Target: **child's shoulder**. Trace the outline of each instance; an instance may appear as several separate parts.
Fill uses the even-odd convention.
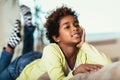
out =
[[[52,43],[48,44],[48,45],[43,48],[45,49],[58,49],[59,47],[59,45],[55,43]]]

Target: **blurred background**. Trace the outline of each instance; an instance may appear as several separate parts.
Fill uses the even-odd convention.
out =
[[[46,39],[44,25],[46,19],[45,18],[49,13],[52,10],[62,5],[66,5],[66,6],[70,7],[78,13],[78,16],[80,24],[81,25],[85,28],[86,34],[86,41],[87,41],[92,44],[99,50],[103,52],[107,55],[109,56],[115,61],[120,59],[120,14],[119,16],[120,12],[119,8],[120,6],[119,4],[120,2],[119,0],[0,0],[0,42],[0,52],[5,45],[6,45],[9,38],[11,32],[13,28],[15,20],[18,19],[19,19],[23,20],[20,13],[19,6],[24,4],[25,5],[29,6],[31,10],[33,19],[33,24],[37,26],[37,27],[34,33],[34,40],[35,38],[34,44],[35,50],[38,50],[42,52],[44,46],[48,44],[49,44],[48,40]],[[22,46],[22,42],[17,48],[15,52],[17,53],[21,53]],[[17,56],[18,56],[18,54],[14,55]]]

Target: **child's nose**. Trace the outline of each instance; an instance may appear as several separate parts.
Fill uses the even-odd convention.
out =
[[[72,28],[73,31],[77,31],[79,29],[77,27],[73,25]]]

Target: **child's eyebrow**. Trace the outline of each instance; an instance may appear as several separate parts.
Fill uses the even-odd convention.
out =
[[[66,22],[61,25],[63,26],[67,24],[69,24],[69,22]]]
[[[63,26],[67,24],[69,24],[69,22],[66,22],[61,25]],[[73,23],[79,23],[76,19]]]

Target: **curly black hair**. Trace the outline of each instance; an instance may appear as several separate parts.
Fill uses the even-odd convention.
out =
[[[78,21],[77,17],[78,17],[75,11],[72,10],[72,9],[65,6],[62,6],[58,8],[54,11],[46,18],[46,22],[44,26],[46,29],[46,36],[50,42],[51,43],[56,43],[58,42],[54,42],[56,41],[51,37],[54,36],[58,37],[59,35],[59,23],[60,19],[68,15],[70,15],[74,16],[77,21]]]

